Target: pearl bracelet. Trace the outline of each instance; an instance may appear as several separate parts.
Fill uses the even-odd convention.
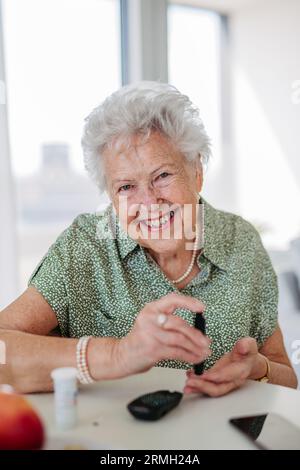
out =
[[[93,383],[95,382],[91,376],[89,370],[87,360],[87,349],[89,341],[92,337],[93,336],[84,336],[79,339],[79,340],[77,344],[76,351],[77,372],[77,376],[80,383],[84,384],[88,384]]]

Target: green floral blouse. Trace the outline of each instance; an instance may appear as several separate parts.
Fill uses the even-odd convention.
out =
[[[137,316],[145,304],[178,290],[156,265],[150,262],[144,249],[124,232],[110,204],[105,211],[101,213],[79,215],[50,248],[33,273],[29,281],[43,296],[56,314],[61,334],[66,337],[79,337],[84,335],[105,336],[120,338],[128,334]],[[276,276],[258,233],[252,225],[239,216],[214,209],[201,196],[200,201],[204,206],[204,249],[197,262],[201,270],[180,293],[199,298],[206,306],[205,314],[207,334],[212,340],[212,354],[205,364],[205,368],[209,368],[225,353],[232,349],[237,340],[245,336],[256,338],[259,348],[274,331],[277,325],[277,313],[278,293]],[[190,368],[191,364],[175,360],[163,360],[156,365],[175,368]],[[185,319],[190,325],[194,324],[195,314],[187,309],[177,309],[175,313]]]

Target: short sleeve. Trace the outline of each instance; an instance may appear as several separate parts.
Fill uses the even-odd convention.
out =
[[[30,286],[34,286],[45,299],[55,313],[59,324],[60,332],[62,336],[68,336],[69,327],[68,308],[68,300],[66,290],[66,260],[68,257],[68,245],[66,232],[64,232],[50,248],[47,253],[36,267],[29,280],[28,285]]]
[[[278,324],[278,285],[277,276],[272,265],[270,258],[262,243],[260,236],[257,231],[253,228],[253,252],[254,260],[251,279],[252,285],[252,300],[253,304],[252,317],[252,332],[251,336],[255,338],[260,349],[264,343],[274,332]]]

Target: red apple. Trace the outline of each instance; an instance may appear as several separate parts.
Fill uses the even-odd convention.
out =
[[[43,425],[39,417],[28,401],[23,396],[13,393],[0,392],[0,449],[4,450],[19,449],[39,449],[42,447],[44,440],[44,432]]]

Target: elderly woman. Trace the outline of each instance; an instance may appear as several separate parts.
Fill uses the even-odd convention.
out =
[[[254,227],[239,216],[217,210],[205,201],[201,195],[203,180],[202,166],[210,155],[209,140],[197,111],[188,98],[169,85],[143,82],[139,85],[125,87],[110,96],[87,117],[82,143],[87,171],[102,191],[106,190],[112,202],[103,213],[80,215],[57,239],[31,276],[27,290],[0,314],[0,337],[7,345],[7,364],[0,367],[0,382],[9,383],[22,392],[47,391],[52,389],[50,374],[52,369],[62,366],[75,366],[81,383],[122,377],[146,371],[155,366],[188,369],[184,393],[204,393],[211,396],[220,396],[242,385],[246,379],[260,380],[292,387],[297,387],[297,380],[285,350],[282,335],[277,322],[277,286],[276,277],[267,254]],[[203,315],[206,322],[205,334],[194,327],[196,315]],[[204,373],[198,376],[193,373],[193,364],[204,362]],[[61,337],[48,335],[58,326]]]

